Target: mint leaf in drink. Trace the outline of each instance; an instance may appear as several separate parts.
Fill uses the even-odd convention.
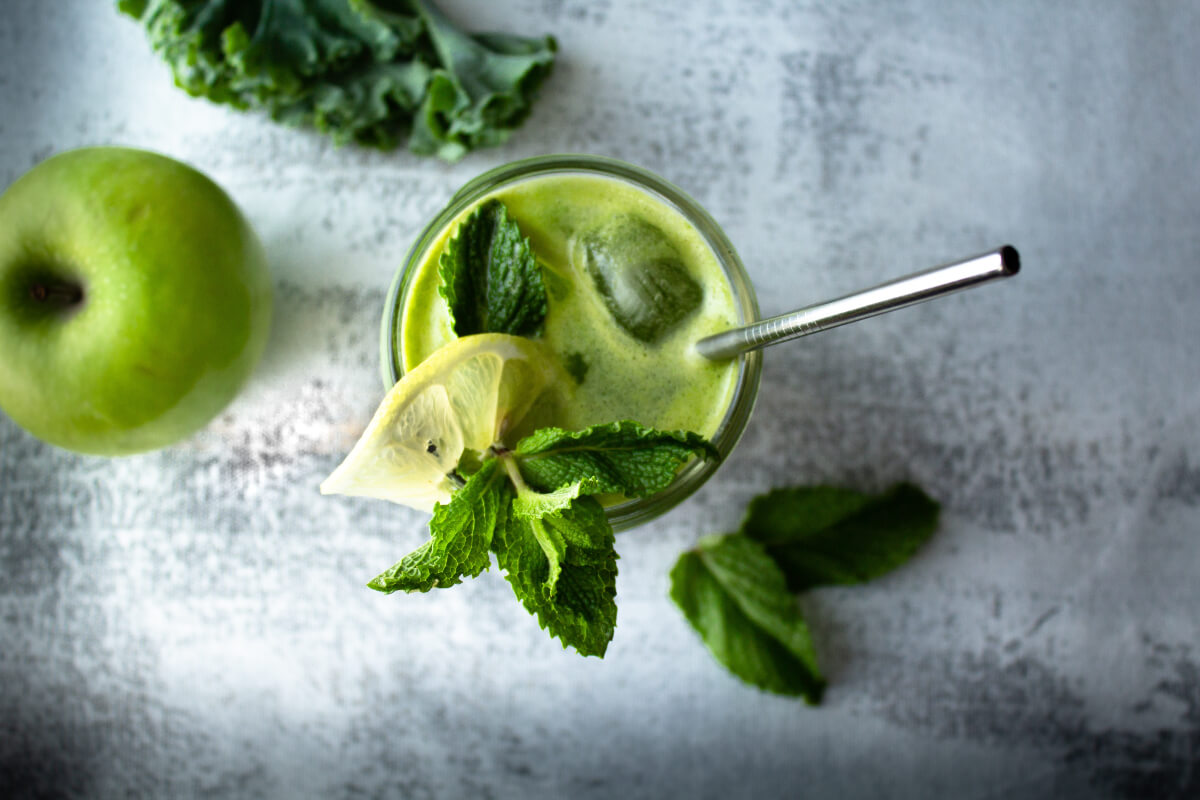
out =
[[[940,505],[912,484],[899,484],[878,497],[846,489],[826,487],[776,489],[751,501],[740,532],[762,544],[786,575],[789,588],[796,592],[822,585],[860,583],[879,576],[905,563],[936,529]]]
[[[564,361],[564,366],[567,372],[578,385],[582,385],[586,378],[590,366],[583,354],[577,351],[573,351],[567,355]]]
[[[783,574],[760,543],[739,534],[703,539],[695,549],[682,555],[671,572],[671,596],[694,629],[698,632],[716,659],[742,680],[771,692],[802,697],[811,704],[819,703],[826,684],[818,668],[813,643],[794,596],[789,591]]]
[[[385,593],[398,591],[425,592],[434,587],[446,587],[458,584],[464,576],[475,577],[490,565],[489,548],[495,528],[502,525],[509,512],[514,491],[498,459],[490,459],[452,496],[449,504],[436,506],[430,525],[431,539],[368,583],[369,587]]]
[[[550,491],[590,478],[592,493],[621,493],[631,497],[645,497],[662,490],[670,484],[682,463],[692,456],[708,459],[720,458],[716,449],[702,437],[692,432],[663,432],[626,420],[572,432],[556,428],[544,428],[521,440],[515,449],[516,459],[528,483],[541,491]]]
[[[514,510],[497,529],[491,546],[516,596],[531,614],[535,614],[541,627],[581,654],[603,657],[616,625],[615,581],[617,572],[614,536],[602,506],[591,497],[565,496],[579,493],[576,486],[548,501],[530,499],[528,488],[525,502],[513,501]],[[554,544],[548,550],[544,542],[548,539]]]
[[[501,202],[492,199],[476,208],[460,225],[453,238],[448,241],[439,261],[440,293],[447,301],[455,332],[459,337],[479,333],[503,333],[520,336],[532,336],[539,332],[547,310],[546,290],[539,265],[526,238]]]

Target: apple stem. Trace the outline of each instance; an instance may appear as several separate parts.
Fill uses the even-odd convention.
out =
[[[30,294],[33,299],[40,302],[45,302],[66,307],[78,304],[83,299],[83,292],[79,286],[70,284],[48,284],[39,282],[33,284],[30,288]]]

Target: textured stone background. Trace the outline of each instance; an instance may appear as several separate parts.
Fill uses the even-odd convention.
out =
[[[266,241],[277,285],[277,319],[263,365],[244,394],[205,432],[164,452],[113,461],[73,456],[40,444],[0,416],[0,796],[743,797],[1195,797],[1200,795],[1200,400],[1200,268],[1200,5],[1189,2],[878,2],[529,0],[500,4],[444,0],[446,11],[472,28],[555,33],[562,59],[527,127],[508,145],[448,166],[407,156],[331,148],[327,143],[178,93],[136,26],[103,2],[6,0],[0,19],[0,186],[57,150],[93,143],[139,144],[188,160],[228,187]],[[423,538],[422,516],[372,501],[319,498],[315,488],[346,450],[378,401],[377,322],[388,280],[422,223],[470,176],[510,159],[553,151],[596,151],[647,166],[693,193],[728,230],[770,314],[1011,240],[1026,263],[1019,279],[768,351],[759,410],[736,454],[701,493],[665,518],[621,538],[620,629],[604,662],[560,651],[518,607],[498,573],[427,597],[379,597],[361,584]],[[944,527],[913,564],[867,587],[819,591],[805,602],[832,687],[817,710],[742,687],[713,662],[666,598],[668,567],[698,536],[733,526],[748,498],[774,485],[830,481],[874,490],[901,479],[915,479],[945,503]]]

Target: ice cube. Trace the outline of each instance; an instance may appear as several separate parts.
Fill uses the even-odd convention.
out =
[[[620,215],[578,236],[573,244],[572,260],[589,275],[616,322],[630,334],[643,342],[652,343],[661,338],[699,306],[702,299],[702,289],[687,271],[676,248],[660,229],[640,217],[629,215]]]

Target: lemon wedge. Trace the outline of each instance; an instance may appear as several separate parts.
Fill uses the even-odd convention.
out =
[[[448,503],[456,482],[450,477],[467,449],[479,454],[502,439],[543,395],[567,386],[550,351],[534,340],[502,334],[477,334],[452,340],[402,377],[387,394],[358,442],[340,466],[320,486],[321,493],[376,497],[430,512],[437,503]]]

